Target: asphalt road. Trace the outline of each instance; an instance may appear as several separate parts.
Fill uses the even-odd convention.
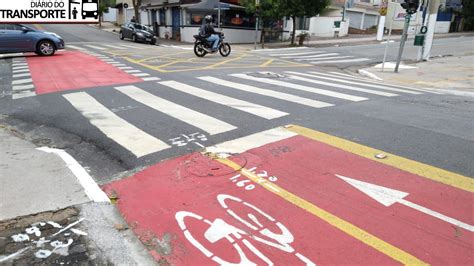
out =
[[[293,71],[306,74],[310,71],[341,73],[340,67],[355,66],[350,63],[314,65],[290,59],[284,59],[268,54],[253,53],[245,49],[237,48],[229,58],[211,55],[203,59],[197,59],[191,50],[135,44],[127,41],[119,41],[116,35],[85,26],[47,25],[43,29],[61,34],[69,46],[69,52],[89,51],[112,58],[118,63],[151,77],[156,77],[161,82],[180,82],[201,89],[270,108],[288,114],[270,119],[248,112],[204,99],[200,90],[191,96],[189,89],[177,90],[168,85],[150,81],[134,83],[137,88],[184,107],[172,115],[165,113],[170,109],[155,110],[143,101],[136,100],[116,89],[119,85],[113,84],[59,91],[26,98],[11,100],[13,59],[0,59],[1,81],[4,85],[0,102],[1,121],[16,127],[35,143],[65,148],[89,168],[98,182],[102,184],[121,177],[123,171],[134,171],[163,160],[199,150],[203,146],[209,146],[287,124],[295,124],[313,129],[468,176],[474,176],[472,157],[474,153],[474,130],[472,122],[474,99],[470,98],[421,92],[420,94],[400,93],[395,97],[386,97],[362,92],[336,88],[330,84],[309,84],[299,80],[269,77],[273,80],[312,87],[366,99],[361,101],[325,95],[316,95],[310,92],[228,76],[232,74],[248,74],[251,78],[263,71],[270,71],[289,76],[285,71]],[[84,92],[88,98],[92,97],[102,106],[148,135],[165,143],[171,147],[138,157],[123,145],[119,145],[96,126],[66,95]],[[251,86],[273,90],[291,95],[333,104],[325,108],[313,108],[297,103],[224,87],[198,78],[207,76]],[[362,46],[321,48],[324,52],[340,53],[335,56],[351,56],[369,58],[379,57],[383,51],[383,45],[362,45]],[[61,71],[65,68],[84,69],[80,62],[58,61],[56,67],[39,69],[37,76],[47,76],[53,80],[76,79],[82,72]],[[468,53],[472,37],[436,40],[434,54],[453,54]],[[204,126],[210,119],[196,116],[195,112],[214,118],[236,128],[213,134]],[[206,140],[181,147],[172,143],[172,139],[199,132],[205,135]],[[344,76],[332,73],[334,80],[322,80],[332,84],[344,80]],[[137,47],[127,49],[123,46],[119,49],[104,45],[120,46],[125,45]],[[174,63],[176,67],[170,70],[162,65]],[[41,58],[29,58],[41,66]],[[407,57],[413,56],[413,48],[408,48]],[[116,133],[127,132],[122,128],[115,128]],[[185,123],[183,111],[189,115]],[[174,55],[180,55],[175,58],[162,59]],[[160,106],[167,106],[162,101]]]

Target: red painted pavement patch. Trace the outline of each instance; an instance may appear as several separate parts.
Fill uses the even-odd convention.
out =
[[[142,82],[142,80],[100,60],[98,58],[76,51],[65,51],[50,57],[41,57],[39,56],[27,57],[27,60],[35,88],[37,94],[43,94],[70,90],[91,88],[93,87],[118,85]]]
[[[203,265],[229,263],[254,263],[258,265],[273,263],[280,265],[333,264],[385,265],[398,264],[394,259],[354,238],[329,223],[256,184],[227,167],[200,154],[193,154],[155,165],[132,177],[104,186],[108,194],[117,193],[119,209],[141,240],[150,247],[155,258],[165,259],[173,265]],[[469,224],[473,224],[472,210],[473,198],[471,193],[431,181],[300,136],[296,136],[249,151],[232,160],[248,169],[253,169],[257,175],[292,193],[392,245],[425,262],[440,265],[453,264],[473,265],[473,233],[399,203],[385,207],[335,175],[339,175],[409,193],[405,200],[436,211]]]

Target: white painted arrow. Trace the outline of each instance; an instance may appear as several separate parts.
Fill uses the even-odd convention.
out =
[[[370,197],[380,203],[387,207],[392,205],[397,202],[406,206],[447,222],[470,231],[474,233],[474,226],[467,224],[442,214],[406,200],[404,198],[410,194],[408,193],[384,187],[339,175],[335,175],[338,177]]]

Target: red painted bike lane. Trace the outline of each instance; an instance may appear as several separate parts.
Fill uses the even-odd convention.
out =
[[[129,74],[113,66],[108,64],[93,56],[81,52],[73,51],[65,51],[50,57],[31,56],[27,58],[28,65],[30,70],[32,79],[36,89],[36,94],[44,94],[71,90],[82,89],[104,86],[109,86],[127,84],[142,82],[142,79]]]
[[[204,265],[229,263],[251,265],[271,264],[286,265],[337,264],[375,264],[380,265],[426,263],[443,265],[448,264],[473,264],[473,231],[445,221],[449,217],[469,225],[473,223],[472,212],[472,193],[441,184],[359,156],[301,136],[296,136],[257,148],[231,158],[232,162],[249,170],[238,172],[226,165],[201,154],[194,154],[155,165],[132,177],[104,186],[107,194],[117,194],[119,209],[140,238],[150,249],[157,260],[165,260],[174,265]],[[437,218],[436,213],[445,215]]]

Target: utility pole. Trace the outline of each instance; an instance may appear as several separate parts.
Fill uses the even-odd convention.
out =
[[[404,47],[407,37],[408,33],[408,29],[410,21],[411,15],[410,13],[406,13],[405,18],[405,22],[401,40],[400,42],[400,46],[396,64],[395,71],[393,72],[398,73],[399,67],[403,52]]]
[[[388,4],[386,0],[383,0],[382,3],[380,10],[380,14],[379,19],[377,33],[376,40],[378,41],[382,41],[383,39],[385,24],[386,19],[387,7]]]
[[[430,0],[429,3],[428,7],[429,17],[428,15],[427,30],[426,36],[422,50],[422,60],[426,61],[429,60],[432,47],[435,28],[437,19],[437,15],[439,8],[440,4],[440,0]]]
[[[255,10],[256,15],[255,30],[255,37],[254,46],[254,50],[257,50],[258,36],[259,17],[257,10],[259,10],[260,6],[260,0],[255,0],[255,4],[256,12]]]
[[[218,30],[220,33],[221,29],[221,1],[219,0],[218,3]]]

